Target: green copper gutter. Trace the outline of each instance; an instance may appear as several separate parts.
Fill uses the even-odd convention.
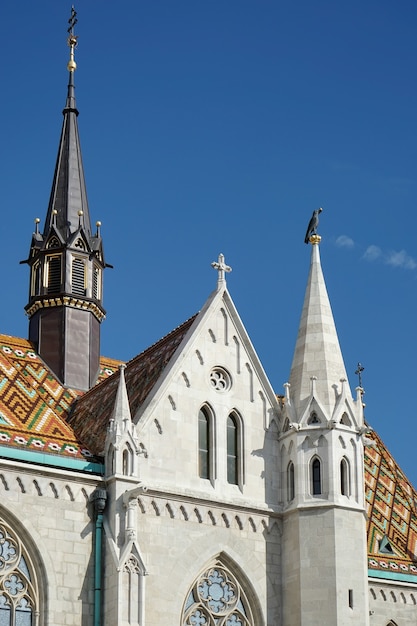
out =
[[[406,574],[401,572],[385,571],[370,569],[368,569],[368,577],[388,580],[408,583],[417,584],[417,576],[410,574]]]
[[[93,503],[96,516],[95,522],[94,545],[94,620],[93,622],[94,626],[102,626],[102,546],[103,524],[103,513],[106,503],[107,497],[107,493],[105,489],[98,488],[91,494],[91,500]]]
[[[104,465],[94,462],[51,454],[14,448],[5,446],[0,446],[0,457],[25,462],[52,467],[68,469],[83,472],[102,475],[104,472]]]

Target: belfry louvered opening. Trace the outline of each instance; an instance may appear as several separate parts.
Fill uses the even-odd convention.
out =
[[[59,255],[48,257],[48,270],[47,275],[48,279],[47,286],[47,293],[50,294],[59,293],[61,289],[62,265],[62,257]]]
[[[85,264],[83,260],[79,258],[74,258],[72,262],[72,292],[74,295],[85,296]]]

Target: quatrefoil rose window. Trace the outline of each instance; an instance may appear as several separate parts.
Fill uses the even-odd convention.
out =
[[[211,370],[209,378],[211,386],[217,391],[222,392],[229,390],[231,387],[231,378],[228,372],[224,369],[220,367],[216,367]]]

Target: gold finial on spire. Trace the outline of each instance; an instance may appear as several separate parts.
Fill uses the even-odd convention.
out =
[[[317,234],[312,234],[309,239],[309,241],[312,245],[316,245],[320,243],[321,239],[321,236]]]
[[[68,72],[74,72],[76,68],[76,63],[74,59],[74,51],[77,46],[77,35],[74,34],[74,27],[78,21],[76,17],[77,13],[74,8],[72,5],[70,19],[68,20],[69,26],[67,31],[69,36],[68,37],[67,42],[70,49],[70,59],[67,65]]]

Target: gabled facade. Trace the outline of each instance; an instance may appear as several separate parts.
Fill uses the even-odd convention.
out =
[[[212,265],[217,272],[217,286],[198,313],[127,363],[99,357],[98,330],[103,317],[101,275],[105,265],[100,233],[92,234],[79,143],[74,88],[75,11],[70,20],[69,86],[54,181],[43,233],[36,224],[28,260],[30,271],[29,340],[0,335],[0,626],[317,626],[414,626],[417,622],[417,494],[382,442],[364,421],[361,387],[351,394],[321,266],[316,222],[306,240],[311,244],[310,271],[292,366],[284,395],[275,394],[227,289],[226,275],[230,270],[222,254]]]

